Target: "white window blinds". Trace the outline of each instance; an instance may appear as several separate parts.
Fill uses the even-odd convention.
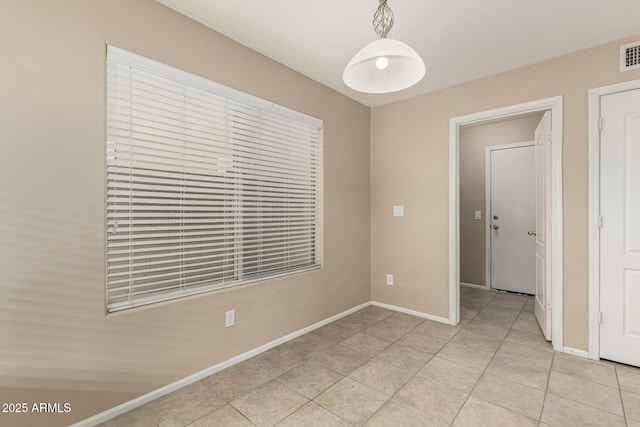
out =
[[[322,122],[313,118],[109,45],[107,52],[107,173],[106,179],[107,257],[106,276],[107,310],[113,311],[320,267],[320,202]]]

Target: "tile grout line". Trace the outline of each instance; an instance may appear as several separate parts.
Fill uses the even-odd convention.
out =
[[[320,361],[316,360],[316,362],[330,370],[336,372],[343,377],[335,383],[328,387],[324,391],[317,394],[314,398],[309,400],[309,401],[314,403],[331,413],[337,417],[341,420],[349,424],[353,424],[334,412],[329,408],[325,407],[322,403],[314,400],[319,396],[339,382],[346,378],[381,394],[384,394],[360,382],[353,378],[349,377],[350,374],[345,375],[332,369],[332,368],[327,366]],[[394,313],[384,318],[379,320],[374,319],[377,321],[361,329],[357,332],[347,337],[330,348],[333,348],[339,345],[343,347],[357,352],[365,355],[370,358],[365,364],[371,360],[375,358],[375,356],[372,357],[362,351],[346,346],[342,346],[342,343],[347,340],[360,333],[366,334],[365,330],[378,324],[392,316]],[[409,333],[418,326],[424,322],[424,319],[414,327],[400,337],[394,341],[390,342],[388,346],[384,348],[381,352],[385,350],[389,347],[394,344],[403,337]],[[363,424],[364,424],[380,410],[393,396],[390,397],[369,417],[365,420]],[[381,338],[370,335],[375,338],[382,339]],[[353,372],[359,368],[359,367],[351,371]],[[367,316],[369,317],[373,319],[372,316]],[[314,358],[309,360],[315,360]],[[289,415],[290,417],[293,413]],[[289,417],[287,416],[285,419]]]
[[[450,342],[464,329],[467,325],[493,301],[498,294],[496,293],[483,307],[480,311],[473,316],[465,326],[457,330],[455,334],[450,337],[444,344],[435,354],[431,355],[424,365],[420,368],[412,375],[390,396],[386,399],[382,406],[371,415],[365,422],[366,422],[377,414],[380,410],[384,406],[397,395],[401,388],[414,378],[420,370],[421,370]],[[310,399],[280,380],[264,369],[257,365],[249,359],[246,361],[269,376],[273,380],[277,381],[288,388],[304,397],[307,401],[303,406],[311,402],[317,404],[330,412],[335,415],[339,418],[347,422],[349,422],[343,418],[339,415],[334,413],[330,409],[323,406],[318,402],[315,401],[315,397]],[[331,348],[341,345],[346,340],[360,333],[366,333],[365,330],[391,317],[393,314],[391,315],[377,321],[361,329],[338,342],[331,339],[334,344]],[[389,347],[394,344],[403,345],[398,343],[401,339],[413,331],[427,320],[423,320],[417,324],[405,333],[393,341],[389,342],[389,345],[385,349]],[[288,370],[283,373],[285,373],[299,366],[303,363],[310,361],[315,361],[321,365],[335,372],[333,369],[325,365],[318,361],[313,357],[310,358],[305,356],[300,355],[306,360],[299,364],[292,367]],[[350,374],[346,375],[336,372],[343,377],[338,381],[336,383],[343,380],[344,378],[348,378],[353,381],[382,394],[384,394],[375,389],[374,389],[367,385],[363,384],[359,381],[349,376]],[[372,357],[362,351],[346,346],[341,346],[350,349],[369,356],[369,360],[373,360],[376,356]],[[282,420],[278,422],[280,422],[292,415],[297,411],[294,411]],[[524,306],[519,311],[518,317],[523,312]],[[215,392],[210,385],[205,382],[205,384]],[[419,350],[413,349],[410,345],[408,347],[419,352]],[[240,413],[245,419],[246,417],[241,412]],[[207,414],[203,415],[203,417],[207,415],[214,411],[212,411]],[[494,353],[494,357],[497,352],[497,349]],[[226,402],[229,404],[233,407],[230,402]],[[316,397],[320,395],[323,393],[319,393]],[[329,388],[335,384],[334,382]],[[501,344],[504,343],[504,338]],[[465,398],[465,404],[468,397],[468,395],[466,400]],[[427,355],[429,353],[422,353]],[[380,354],[383,350],[377,354]],[[510,327],[509,331],[512,329]],[[329,339],[331,338],[323,337]],[[195,420],[191,422],[198,421]],[[482,372],[484,373],[484,369]],[[430,414],[426,414],[430,416]],[[439,417],[435,417],[439,419]]]
[[[512,323],[497,349],[496,349],[491,358],[483,370],[478,380],[469,393],[463,404],[458,411],[451,424],[453,424],[466,404],[482,378],[487,372],[486,372],[489,366],[493,361],[497,353],[504,344],[507,337],[513,329],[513,326],[519,317],[523,313],[526,303],[525,303]],[[474,395],[475,398],[504,409],[511,412],[535,421],[540,422],[542,414],[542,407],[537,420],[505,407],[501,405],[490,402]],[[488,307],[489,305],[499,294],[497,293],[478,313],[474,318]],[[505,378],[499,377],[502,379],[518,385],[525,385]],[[543,401],[543,407],[544,405],[544,399]]]
[[[409,377],[390,397],[375,411],[364,421],[363,425],[365,424],[379,412],[386,404],[390,402],[405,385],[415,377],[415,375],[429,363],[435,355],[432,355],[425,363],[425,364]],[[394,344],[403,345],[398,343],[398,341],[410,333],[414,330],[419,326],[426,322],[429,319],[424,319],[412,328],[407,332],[388,345],[385,349],[389,348],[389,347]],[[420,351],[409,346],[405,346],[421,353]],[[355,379],[351,379],[365,386],[366,386]],[[375,356],[370,359],[376,358]],[[385,350],[382,350],[379,354]]]
[[[628,421],[626,414],[626,410],[624,400],[622,395],[622,391],[619,379],[617,367],[617,364],[614,363],[613,367],[616,378],[618,389],[622,411],[622,415],[624,420],[627,425],[629,424]]]
[[[341,344],[346,340],[365,330],[366,327],[361,330],[339,342],[337,342],[332,339],[315,334],[323,338],[331,340],[335,344],[324,351],[320,352],[309,359],[310,361],[314,361],[325,368],[337,373],[343,377],[312,398],[310,399],[289,386],[283,383],[283,385],[287,386],[297,393],[308,399],[308,402],[300,407],[304,406],[311,402],[317,405],[335,416],[339,419],[351,425],[351,423],[338,414],[334,412],[329,408],[325,407],[322,403],[314,400],[319,396],[334,386],[341,381],[348,377],[348,375],[344,375],[340,372],[336,371],[315,358],[317,356]],[[278,424],[295,414],[300,408],[298,408],[282,420],[277,423]],[[380,322],[385,319],[381,319],[373,323],[368,327],[372,326]],[[299,365],[296,366],[285,372],[283,374],[290,371]],[[283,382],[276,378],[274,378],[278,381]],[[314,331],[308,332],[313,333]],[[350,348],[343,346],[348,349]],[[358,351],[353,349],[351,350]]]
[[[467,395],[464,401],[456,413],[451,422],[450,425],[453,425],[467,403],[473,391],[476,387],[482,377],[488,366],[493,358],[493,355],[492,358],[484,369],[480,374],[476,382]],[[474,319],[488,306],[490,302],[494,300],[497,294],[480,309],[470,320],[465,327]],[[495,351],[497,352],[499,348]],[[463,327],[461,330],[465,328]]]
[[[544,395],[543,404],[541,410],[541,414],[539,422],[541,423],[542,416],[544,413],[545,405],[546,405],[550,381],[551,374],[553,370],[553,366],[555,361],[556,352],[554,351],[553,350],[553,354],[547,377],[547,383],[545,388]]]
[[[245,419],[254,426],[258,426],[254,422],[245,415],[240,409],[235,407],[231,402],[241,398],[249,394],[260,387],[274,380],[287,388],[300,395],[308,401],[300,407],[302,407],[312,400],[308,398],[301,393],[289,386],[263,368],[259,366],[252,361],[255,358],[267,352],[264,352],[243,361],[265,374],[270,378],[270,379],[259,385],[237,396],[230,400],[222,399]],[[313,359],[307,357],[299,354],[292,350],[290,350],[306,360],[292,367],[279,375],[281,375]],[[205,384],[215,392],[219,394],[215,389],[206,382],[202,380]],[[279,423],[297,411],[297,409],[278,422]],[[272,349],[266,350],[269,351],[281,346],[277,346]],[[199,419],[213,412],[213,411],[212,411],[200,418]],[[195,419],[190,424],[196,421]],[[308,333],[314,332],[312,331]]]
[[[579,405],[583,406],[618,417],[622,417],[626,422],[626,417],[624,407],[624,403],[621,396],[621,391],[617,375],[617,371],[614,364],[613,366],[615,375],[618,382],[618,389],[620,396],[621,406],[623,411],[623,415],[613,412],[607,409],[603,409],[584,402],[579,401],[572,398],[568,396],[560,396],[555,394],[551,392],[549,393],[552,395]],[[615,387],[597,382],[592,381],[572,374],[559,371],[555,371],[559,374],[583,381],[594,385],[600,387],[615,389]],[[556,354],[565,354],[567,353],[558,352],[554,351],[554,361]],[[570,354],[567,354],[568,356],[573,357],[577,357]],[[588,360],[589,364],[593,361]]]
[[[442,350],[448,344],[467,326],[480,312],[479,310],[469,321],[465,326],[458,329],[455,334],[454,334],[448,339],[446,341],[440,348],[440,349],[433,354],[424,366],[414,373],[414,375],[406,382],[408,383],[411,379],[415,378],[415,377],[420,370],[424,369],[428,363],[432,361]],[[495,297],[495,294],[487,303],[485,306],[489,304]],[[401,390],[399,389],[394,393],[393,397]],[[455,419],[455,416],[452,420],[450,424],[452,424]],[[434,417],[432,418],[436,418],[441,420],[442,419],[438,417]],[[443,360],[449,360],[443,358]],[[439,338],[437,337],[431,337],[434,338]],[[459,391],[459,390],[454,389],[454,390]],[[423,412],[419,410],[417,410],[420,412]],[[430,416],[432,415],[428,414],[426,414]],[[453,362],[451,363],[455,363],[457,362]],[[466,403],[466,398],[465,401]]]
[[[204,380],[200,380],[203,384],[215,393],[225,402],[224,404],[204,414],[196,419],[191,421],[184,426],[187,427],[192,424],[207,416],[226,405],[230,405],[233,408],[239,413],[246,419],[251,422],[244,414],[232,405],[230,401],[228,401],[224,398],[206,382]],[[160,423],[157,424],[160,425]]]
[[[152,418],[155,422],[156,426],[160,426],[160,423],[153,413],[150,409],[145,406],[147,405],[143,405],[143,408],[150,414]]]
[[[450,424],[453,425],[472,395],[473,392],[477,386],[484,375],[489,365],[504,342],[504,340],[510,331],[511,329],[510,327],[509,330],[503,339],[499,347],[495,351],[493,355],[485,367],[480,374],[476,382],[467,395],[465,400],[456,413]],[[495,298],[497,296],[497,292],[490,301],[488,301],[478,312],[471,320],[475,319]],[[467,325],[471,323],[470,321]]]
[[[378,320],[370,316],[366,316],[377,321],[370,325],[365,327],[361,329],[357,332],[345,338],[339,342],[337,342],[330,338],[317,334],[316,335],[329,340],[335,344],[330,347],[324,351],[322,351],[308,359],[314,361],[324,367],[332,371],[337,373],[342,376],[342,378],[329,386],[323,391],[319,393],[311,399],[307,398],[309,402],[302,406],[304,406],[310,402],[312,402],[322,408],[334,415],[339,419],[351,425],[351,423],[338,414],[334,412],[329,408],[325,407],[322,403],[314,400],[319,396],[339,382],[343,380],[349,376],[336,371],[315,358],[317,356],[337,346],[342,344],[346,340],[347,340],[368,328],[373,326],[381,322],[391,316],[392,314],[382,319]],[[363,354],[368,355],[355,349],[351,349],[350,347],[341,346]],[[298,410],[296,410],[279,422],[281,422],[294,414]],[[294,367],[284,373],[296,368]],[[316,331],[312,331],[308,333],[313,333]],[[290,388],[287,384],[283,384]],[[343,319],[338,319],[337,321]],[[293,390],[297,392],[296,390],[292,389]],[[303,397],[307,397],[303,395]]]
[[[462,410],[469,400],[471,396],[471,395],[478,385],[480,381],[480,380],[491,363],[491,362],[500,348],[504,342],[504,338],[503,337],[502,341],[496,350],[491,357],[491,358],[480,374],[477,381],[476,382],[468,393],[466,398],[456,413],[456,414],[451,421],[451,425],[453,425],[460,415],[462,411]],[[494,300],[498,295],[497,293],[479,310],[478,311],[475,316],[472,317],[467,324],[461,330],[467,327],[471,322],[474,319]],[[508,331],[505,337],[510,334]],[[512,329],[510,327],[509,331]],[[443,346],[440,350],[442,350]],[[440,352],[439,350],[438,353]]]
[[[389,402],[394,398],[403,387],[413,379],[414,379],[418,372],[423,369],[436,356],[439,351],[455,337],[463,328],[460,328],[455,334],[450,337],[438,352],[431,355],[422,367],[418,369],[390,396],[388,398],[377,410],[366,419],[363,425],[367,423],[372,418]],[[426,322],[427,321],[432,321],[428,319],[424,319],[404,334],[388,345],[385,349],[394,344],[404,345],[397,342]],[[424,353],[410,346],[404,346],[423,354],[428,355],[428,353]],[[436,416],[432,416],[431,414],[424,414],[435,419],[442,420],[442,419]],[[358,383],[367,387],[372,388],[350,377],[349,378]],[[424,412],[405,402],[407,404],[411,407],[422,413]],[[385,350],[382,350],[379,354]],[[375,358],[376,356],[370,358]],[[401,398],[400,400],[404,402]]]
[[[418,372],[424,368],[446,345],[450,342],[480,313],[494,300],[498,293],[495,294],[482,308],[480,311],[473,316],[465,326],[457,330],[457,332],[449,338],[441,348],[434,354],[430,356],[425,365],[420,368],[399,387],[392,395],[388,397],[378,410],[375,411],[371,416],[367,418],[364,423],[368,422],[372,418],[390,401],[395,397],[402,387],[403,387],[416,376]],[[336,416],[340,419],[348,423],[350,422],[339,415],[335,413],[328,408],[324,407],[320,402],[315,401],[316,397],[322,394],[322,392],[320,393],[312,399],[308,398],[296,390],[292,388],[285,383],[281,381],[262,368],[258,366],[253,362],[250,362],[252,358],[247,360],[250,364],[266,374],[273,380],[277,381],[288,388],[304,397],[307,401],[303,406],[304,406],[310,402],[312,402],[318,405]],[[348,347],[342,345],[343,342],[356,335],[359,333],[366,333],[366,329],[374,326],[391,317],[394,313],[390,314],[392,315],[387,316],[383,319],[377,320],[373,323],[361,329],[347,337],[338,342],[330,338],[324,337],[322,335],[316,334],[317,335],[324,338],[329,339],[335,344],[328,349],[333,348],[339,345],[348,349],[350,349],[369,356],[369,360],[373,360],[376,356],[372,357],[365,353],[359,350]],[[321,362],[315,359],[315,356],[311,358],[300,355],[306,359],[305,362],[314,360],[315,361],[326,368],[338,373],[342,378],[327,388],[330,388],[339,382],[346,378],[348,378],[352,381],[356,382],[361,385],[365,387],[369,388],[379,393],[384,394],[357,380],[349,376],[350,374],[345,375],[332,369]],[[385,349],[389,347],[394,344],[403,345],[398,343],[401,339],[410,333],[423,323],[429,319],[425,319],[420,322],[415,326],[409,330],[404,334],[396,339],[395,341],[391,341],[389,345]],[[283,421],[295,413],[297,411],[294,411],[282,420],[278,422]],[[299,366],[299,364],[284,372],[285,373]],[[523,312],[524,306],[520,310],[518,316]],[[242,412],[238,411],[243,416],[246,420],[246,416]],[[408,347],[421,353],[420,351],[409,346]],[[470,392],[465,400],[465,404],[470,394]],[[457,416],[459,411],[453,419],[454,421]],[[434,418],[442,420],[440,417],[436,417]],[[226,402],[229,404],[233,407],[230,402]],[[337,322],[342,319],[340,319],[335,321]],[[421,413],[423,411],[417,410]],[[377,354],[380,354],[383,350]],[[428,354],[427,352],[422,354]],[[211,387],[207,383],[207,386]],[[250,393],[250,390],[248,393],[244,393],[246,394]],[[433,416],[429,414],[425,415]],[[512,329],[510,327],[509,331]],[[314,331],[311,331],[312,334]],[[504,338],[502,341],[504,342]],[[195,422],[195,420],[191,422]],[[409,406],[413,407],[412,405]]]

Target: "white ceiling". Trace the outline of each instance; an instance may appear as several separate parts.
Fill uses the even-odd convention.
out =
[[[157,0],[162,3],[271,58],[368,106],[378,106],[505,71],[614,40],[640,33],[640,0],[387,0],[395,15],[395,24],[389,36],[407,43],[421,55],[427,67],[426,77],[414,87],[392,94],[375,95],[358,93],[346,87],[342,81],[343,69],[351,57],[363,46],[376,38],[371,21],[379,0]]]

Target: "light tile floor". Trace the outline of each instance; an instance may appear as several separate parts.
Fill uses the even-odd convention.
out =
[[[542,335],[534,316],[533,297],[462,287],[461,292],[462,323],[455,327],[371,306],[109,421],[104,426],[339,426],[577,426],[618,426],[640,427],[640,369],[604,361],[596,362],[553,351]]]

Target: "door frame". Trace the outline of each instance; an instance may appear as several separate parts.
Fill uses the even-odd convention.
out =
[[[464,125],[540,111],[550,110],[552,118],[551,179],[551,194],[546,195],[551,207],[551,228],[550,257],[552,298],[551,302],[552,316],[552,342],[554,350],[563,351],[563,259],[562,162],[563,95],[552,97],[451,118],[449,122],[449,282],[449,323],[455,325],[460,322],[460,269],[459,260],[460,256],[459,203],[459,141],[460,127]]]
[[[491,219],[490,215],[491,197],[491,175],[489,174],[491,165],[490,152],[498,150],[534,146],[536,142],[532,140],[529,141],[488,146],[485,149],[485,265],[485,288],[488,290],[492,289],[491,286],[491,269],[492,265],[491,248]]]
[[[600,229],[598,225],[598,218],[600,214],[600,110],[600,97],[630,90],[640,89],[640,79],[626,82],[595,88],[589,90],[589,224],[589,343],[588,358],[596,360],[600,360],[600,329],[599,322],[600,302]]]

